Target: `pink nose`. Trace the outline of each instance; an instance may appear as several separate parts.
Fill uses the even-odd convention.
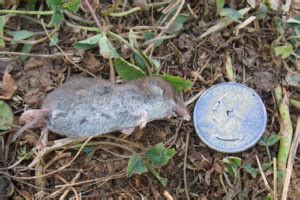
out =
[[[191,116],[187,113],[183,118],[184,120],[189,121],[191,120]]]

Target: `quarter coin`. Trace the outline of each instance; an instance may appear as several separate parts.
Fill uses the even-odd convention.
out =
[[[193,114],[193,118],[195,129],[199,137],[206,145],[215,150],[226,153],[234,153],[243,151],[251,147],[256,144],[263,134],[266,128],[267,118],[266,110],[264,104],[259,96],[255,91],[244,85],[231,82],[216,85],[204,92],[197,101]]]

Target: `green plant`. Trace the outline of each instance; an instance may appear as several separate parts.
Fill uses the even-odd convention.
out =
[[[176,152],[174,149],[168,149],[164,147],[163,143],[158,144],[147,151],[142,155],[137,154],[133,154],[130,158],[128,163],[127,172],[127,176],[129,177],[133,174],[137,174],[141,175],[141,174],[146,172],[149,170],[159,181],[163,186],[166,186],[168,182],[168,179],[160,176],[157,171],[157,169],[166,165],[169,161],[169,160],[173,158]]]
[[[11,109],[8,104],[7,105],[4,101],[0,101],[0,135],[5,134],[6,132],[10,130],[13,122],[13,114]]]
[[[258,141],[259,145],[264,146],[265,146],[265,147],[267,151],[268,157],[271,163],[272,159],[272,157],[270,152],[269,147],[274,145],[280,140],[280,136],[275,134],[270,134],[272,135],[266,136],[265,135]]]
[[[187,89],[192,87],[192,82],[179,77],[169,75],[153,74],[158,67],[159,67],[159,63],[155,60],[148,57],[143,53],[136,48],[137,44],[131,31],[130,43],[124,39],[117,35],[111,32],[106,33],[108,34],[103,33],[99,34],[78,42],[74,44],[74,47],[83,50],[87,50],[92,48],[99,47],[100,54],[105,58],[109,59],[113,59],[113,63],[114,67],[121,78],[126,81],[133,80],[141,77],[153,75],[158,76],[169,82],[179,93]],[[114,47],[106,35],[110,36],[117,39],[129,47],[133,52],[132,58],[138,65],[133,64],[124,59],[119,55]]]

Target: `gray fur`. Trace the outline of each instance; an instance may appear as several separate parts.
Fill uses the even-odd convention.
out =
[[[161,79],[152,77],[148,78],[139,79],[135,81],[130,81],[124,84],[113,84],[107,81],[100,79],[77,77],[70,80],[49,94],[43,102],[42,108],[51,110],[45,119],[47,126],[51,131],[70,137],[85,137],[98,135],[115,131],[119,131],[138,126],[143,113],[147,113],[147,122],[168,117],[175,112],[178,105],[182,108],[186,109],[182,102],[177,101],[178,98],[170,85],[169,85]]]

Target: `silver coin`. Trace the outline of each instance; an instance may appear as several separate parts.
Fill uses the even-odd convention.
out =
[[[231,82],[227,83],[224,83],[213,86],[201,95],[196,104],[193,115],[194,125],[197,133],[200,138],[206,145],[215,150],[226,153],[234,153],[243,151],[251,147],[256,144],[263,134],[265,130],[267,121],[267,116],[265,106],[261,99],[255,91],[241,84]]]

